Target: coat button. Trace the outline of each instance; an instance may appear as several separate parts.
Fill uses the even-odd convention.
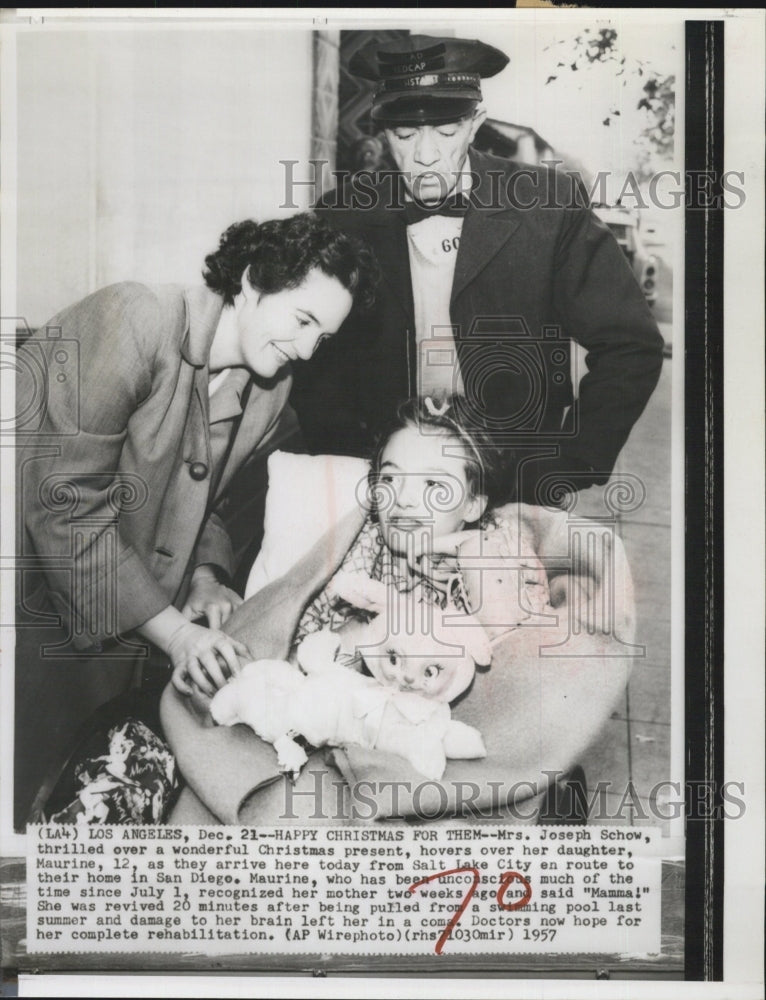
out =
[[[196,481],[200,481],[206,479],[208,472],[208,468],[203,462],[193,462],[189,468],[189,475]]]

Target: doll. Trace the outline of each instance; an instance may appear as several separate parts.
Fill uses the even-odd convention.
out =
[[[369,596],[364,606],[388,604],[369,621],[361,621],[345,636],[326,629],[308,635],[296,649],[297,665],[283,660],[260,660],[249,664],[215,696],[209,709],[216,723],[224,725],[245,723],[277,750],[280,769],[296,777],[308,757],[294,737],[301,736],[314,747],[358,745],[400,755],[427,779],[440,780],[448,758],[470,759],[487,756],[480,732],[451,718],[450,704],[471,685],[476,665],[488,666],[491,654],[487,638],[477,620],[451,607],[443,610],[386,588]],[[358,593],[358,582],[340,581],[348,597]],[[353,663],[364,664],[370,675],[355,671]]]

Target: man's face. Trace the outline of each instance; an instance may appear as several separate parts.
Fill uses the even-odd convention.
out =
[[[385,130],[392,155],[410,194],[415,199],[426,204],[438,204],[453,191],[464,166],[468,149],[485,115],[483,109],[477,109],[472,115],[453,122],[438,125],[396,126]]]

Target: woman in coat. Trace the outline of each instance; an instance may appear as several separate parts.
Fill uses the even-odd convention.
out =
[[[232,548],[215,507],[237,469],[251,456],[270,452],[291,384],[291,361],[308,359],[322,340],[335,332],[357,301],[369,303],[375,264],[364,245],[306,214],[259,224],[248,220],[225,231],[218,250],[206,258],[205,285],[193,288],[122,283],[100,290],[60,313],[22,345],[17,356],[18,597],[16,667],[16,821],[47,770],[66,750],[77,727],[93,708],[124,687],[145,638],[170,657],[175,687],[187,693],[193,684],[209,694],[222,685],[245,649],[219,629],[241,599],[231,590]],[[192,621],[205,616],[207,627]]]

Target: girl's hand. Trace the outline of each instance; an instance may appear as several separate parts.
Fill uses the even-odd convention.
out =
[[[165,649],[173,664],[172,683],[180,693],[189,695],[193,693],[192,684],[205,694],[211,697],[233,676],[240,672],[240,657],[247,661],[250,657],[246,646],[216,629],[208,628],[189,622],[183,622],[173,633],[167,643]]]
[[[436,585],[446,584],[451,577],[460,572],[459,557],[461,546],[479,536],[476,529],[456,532],[434,538],[432,543],[430,552],[415,552],[415,561],[411,567],[414,571],[427,578]]]
[[[339,571],[330,581],[331,591],[338,597],[355,608],[375,614],[379,613],[386,609],[388,597],[388,589],[384,583],[370,578],[366,573],[359,572]]]
[[[211,629],[220,629],[237,607],[243,603],[242,598],[234,591],[218,581],[212,569],[206,566],[198,566],[194,572],[188,597],[181,614],[191,620],[205,616]]]

